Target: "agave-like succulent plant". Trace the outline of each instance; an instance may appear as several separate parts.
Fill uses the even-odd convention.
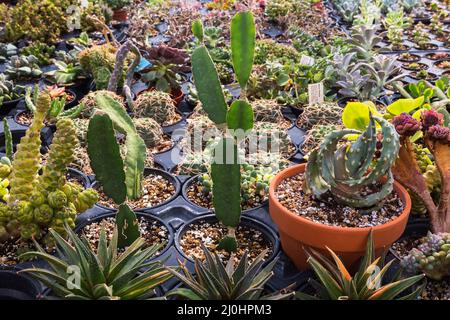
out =
[[[66,225],[68,240],[66,240],[53,230],[49,229],[56,242],[58,257],[48,254],[36,241],[35,244],[38,251],[23,253],[22,258],[40,258],[46,261],[52,269],[32,268],[22,270],[39,280],[51,289],[59,297],[69,299],[98,300],[127,300],[151,298],[154,294],[154,289],[172,277],[170,273],[157,261],[153,262],[149,261],[158,251],[161,246],[157,245],[144,248],[145,242],[144,238],[139,238],[123,251],[118,250],[118,237],[117,229],[108,244],[105,230],[101,231],[98,247],[94,251],[85,237],[80,238]],[[74,276],[74,272],[79,272],[79,283],[70,281]]]
[[[395,161],[400,148],[399,137],[395,129],[388,121],[371,115],[368,127],[352,145],[345,144],[338,146],[339,141],[345,136],[351,134],[359,134],[359,130],[347,129],[334,131],[328,135],[318,149],[311,152],[306,171],[306,189],[319,199],[329,191],[340,202],[351,207],[364,208],[374,206],[392,192],[393,186],[393,179],[391,168]],[[379,182],[383,176],[389,177],[379,191],[367,195],[363,190],[366,186]],[[375,121],[380,125],[382,136],[382,146],[380,151],[377,141],[377,133]]]
[[[358,271],[353,277],[339,258],[332,250],[327,247],[327,249],[333,260],[331,260],[319,252],[311,250],[308,262],[320,280],[320,282],[313,279],[309,279],[309,283],[316,291],[318,295],[311,295],[301,292],[296,293],[297,298],[303,300],[392,300],[396,299],[401,300],[409,300],[416,299],[423,289],[424,284],[418,286],[408,294],[399,297],[400,294],[420,282],[424,277],[424,275],[418,275],[408,278],[400,279],[398,274],[391,283],[383,284],[384,277],[391,266],[394,260],[384,264],[384,257],[375,258],[373,237],[371,232],[368,239],[365,255],[360,264]]]
[[[179,272],[173,268],[166,269],[183,283],[185,287],[177,288],[168,293],[168,296],[176,296],[191,300],[278,300],[291,298],[295,294],[292,292],[277,292],[263,296],[264,286],[273,274],[272,270],[277,260],[275,259],[263,268],[266,251],[264,251],[250,263],[246,253],[243,256],[235,269],[233,254],[225,266],[220,257],[215,253],[211,253],[203,245],[203,249],[205,256],[205,262],[195,258],[195,269],[196,277],[191,274],[183,262],[179,261],[181,272]]]
[[[352,30],[351,36],[349,39],[349,43],[353,45],[352,51],[357,53],[358,57],[364,60],[369,61],[374,56],[375,52],[374,50],[376,45],[381,42],[383,37],[384,33],[377,35],[377,31],[379,30],[379,25],[361,25],[355,26]]]

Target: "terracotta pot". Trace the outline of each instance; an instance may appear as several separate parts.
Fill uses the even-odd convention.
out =
[[[124,22],[128,20],[128,14],[127,10],[123,9],[116,9],[118,10],[114,10],[113,14],[112,19],[119,22]]]
[[[398,182],[394,182],[394,190],[398,193],[400,198],[404,204],[404,209],[400,216],[388,223],[370,228],[350,228],[330,226],[315,222],[297,215],[281,205],[276,196],[275,191],[282,181],[289,177],[305,172],[306,164],[300,164],[286,169],[277,174],[271,181],[269,191],[269,205],[270,215],[279,228],[280,238],[283,251],[290,257],[298,269],[304,270],[308,268],[307,257],[304,248],[312,248],[325,254],[325,247],[327,246],[338,254],[343,260],[346,266],[350,267],[364,255],[368,234],[372,228],[376,254],[379,256],[393,244],[404,232],[408,219],[411,208],[411,200],[406,190]]]

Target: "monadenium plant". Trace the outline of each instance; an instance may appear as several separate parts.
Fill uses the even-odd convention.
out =
[[[420,121],[407,113],[403,113],[393,118],[392,123],[401,137],[400,142],[401,146],[398,159],[397,159],[393,168],[393,172],[397,180],[411,190],[421,198],[426,207],[430,217],[433,233],[446,232],[450,232],[450,215],[449,211],[450,191],[450,129],[447,124],[444,124],[444,115],[432,109],[420,111]],[[415,135],[420,130],[423,135],[423,141],[432,154],[441,178],[441,190],[439,202],[435,203],[429,191],[424,177],[420,173],[420,169],[416,160],[410,137]]]

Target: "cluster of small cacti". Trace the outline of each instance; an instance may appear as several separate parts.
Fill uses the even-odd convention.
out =
[[[70,5],[78,5],[78,2],[74,0],[20,0],[16,5],[9,8],[10,12],[5,22],[5,36],[7,41],[14,42],[22,38],[27,38],[34,41],[36,40],[48,43],[56,43],[59,39],[60,34],[66,31],[68,24],[66,10]]]
[[[270,181],[275,175],[277,171],[274,171],[271,167],[254,165],[246,163],[241,165],[241,201],[245,202],[257,198],[261,201],[267,200]],[[204,173],[197,178],[202,187],[201,191],[205,197],[210,197],[212,193],[212,179],[208,173]]]
[[[108,95],[109,96],[119,103],[125,108],[124,103],[124,98],[118,95],[113,92],[105,90],[97,90],[99,91],[91,92],[81,99],[80,104],[84,104],[84,108],[81,114],[82,117],[87,119],[91,117],[92,116],[97,103],[96,102],[96,97],[99,93]]]
[[[309,130],[315,125],[328,125],[326,124],[338,125],[342,123],[342,115],[343,109],[333,102],[326,102],[318,104],[310,105],[305,105],[303,111],[298,120],[298,124],[302,129]]]
[[[326,136],[319,148],[312,151],[309,156],[306,172],[306,178],[305,191],[313,194],[317,199],[330,192],[337,201],[346,205],[357,208],[368,208],[380,203],[387,196],[392,192],[394,179],[391,172],[391,168],[396,160],[400,147],[399,136],[393,125],[384,119],[370,115],[370,120],[367,129],[362,133],[357,130],[349,129],[337,130]],[[366,187],[380,181],[380,178],[385,176],[389,177],[378,191],[368,194],[364,191]],[[358,139],[349,145],[340,145],[341,139],[350,134],[360,134]],[[381,127],[381,133],[377,134],[376,123]],[[329,163],[335,163],[330,171]]]
[[[268,0],[265,4],[265,13],[269,19],[276,21],[280,18],[285,16],[294,9],[294,1],[290,0]]]
[[[315,125],[308,131],[301,147],[302,152],[306,155],[320,145],[320,144],[327,135],[334,131],[342,128],[341,126],[332,124],[326,124],[324,125],[320,124]]]
[[[430,41],[430,37],[426,31],[422,29],[417,27],[414,31],[413,34],[413,40],[417,47],[421,49],[427,49],[427,47]]]
[[[18,99],[18,98],[23,97],[25,93],[25,89],[23,86],[17,85],[11,80],[7,80],[5,75],[4,74],[0,74],[0,107],[4,101],[5,102],[6,102]]]
[[[134,116],[138,118],[146,117],[151,118],[158,122],[161,125],[169,121],[175,117],[176,111],[176,107],[172,98],[168,93],[156,90],[152,90],[143,93],[139,95],[134,104]]]
[[[11,57],[18,54],[18,48],[14,45],[10,43],[4,44],[6,43],[0,43],[0,63],[3,63]]]
[[[40,139],[40,132],[44,125],[44,118],[50,107],[50,96],[46,93],[42,93],[38,98],[33,120],[26,133],[19,143],[11,166],[9,175],[1,177],[9,180],[10,188],[6,203],[0,204],[0,240],[4,241],[19,236],[24,240],[34,237],[38,239],[46,234],[49,227],[60,233],[64,233],[64,224],[74,227],[77,213],[84,212],[96,203],[98,199],[98,193],[92,189],[83,190],[81,186],[66,181],[67,167],[73,159],[73,154],[77,141],[74,124],[71,119],[61,119],[56,123],[57,130],[50,148],[46,163],[42,168],[42,175],[37,175],[41,168]],[[9,173],[4,163],[2,163],[0,172]]]
[[[117,49],[111,44],[108,43],[103,45],[95,45],[91,47],[85,49],[81,51],[78,55],[78,59],[80,64],[84,71],[92,75],[94,79],[97,91],[98,90],[106,89],[108,85],[112,72],[113,72],[116,60],[116,53]],[[121,83],[123,84],[123,78]]]
[[[35,42],[34,42],[30,45],[20,50],[20,54],[27,56],[32,56],[36,57],[39,64],[42,65],[48,65],[50,62],[50,60],[55,51],[55,46],[50,46],[44,43],[37,41]]]
[[[271,122],[278,123],[283,120],[283,115],[281,111],[281,106],[276,100],[272,99],[257,99],[259,100],[254,100],[251,104],[254,114],[254,121]]]
[[[233,73],[231,69],[227,64],[223,63],[216,63],[217,72],[219,76],[219,78],[222,84],[229,84],[233,82],[234,78]]]
[[[77,138],[81,147],[85,147],[87,143],[87,132],[89,123],[89,119],[79,118],[75,118],[77,119],[73,119],[75,125]]]
[[[291,63],[299,62],[301,58],[301,54],[294,48],[286,45],[281,44],[271,39],[263,39],[256,42],[254,62],[256,64],[264,64],[268,61],[281,61],[279,62],[288,61]]]
[[[413,248],[409,253],[402,261],[402,266],[409,272],[414,273],[421,272],[425,274],[430,278],[436,280],[440,280],[444,277],[450,276],[450,233],[445,233],[433,234],[429,231],[428,235],[420,240],[420,244],[417,248]]]
[[[249,148],[256,148],[250,150],[260,150],[268,152],[278,152],[285,155],[289,155],[289,147],[293,144],[287,132],[276,123],[268,122],[256,122],[253,129],[248,138],[249,140]]]
[[[163,137],[163,131],[161,127],[154,119],[150,118],[137,118],[133,120],[137,132],[144,141],[148,148],[152,148],[162,141]]]
[[[21,80],[24,79],[37,78],[42,75],[42,71],[39,66],[38,60],[35,56],[29,55],[31,56],[12,56],[8,62],[6,68],[4,72],[9,79]]]

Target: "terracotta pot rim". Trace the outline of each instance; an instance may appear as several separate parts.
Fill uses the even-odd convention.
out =
[[[280,210],[280,212],[288,218],[296,221],[296,223],[306,224],[310,227],[329,231],[351,233],[353,234],[366,233],[371,230],[376,231],[386,230],[408,218],[411,206],[411,200],[405,188],[396,181],[394,181],[394,189],[399,195],[404,205],[404,209],[400,215],[386,223],[380,225],[369,227],[346,227],[325,225],[300,216],[292,212],[282,205],[275,194],[276,188],[280,185],[282,181],[299,173],[306,168],[306,163],[302,163],[285,169],[278,173],[272,180],[269,187],[269,201]]]

